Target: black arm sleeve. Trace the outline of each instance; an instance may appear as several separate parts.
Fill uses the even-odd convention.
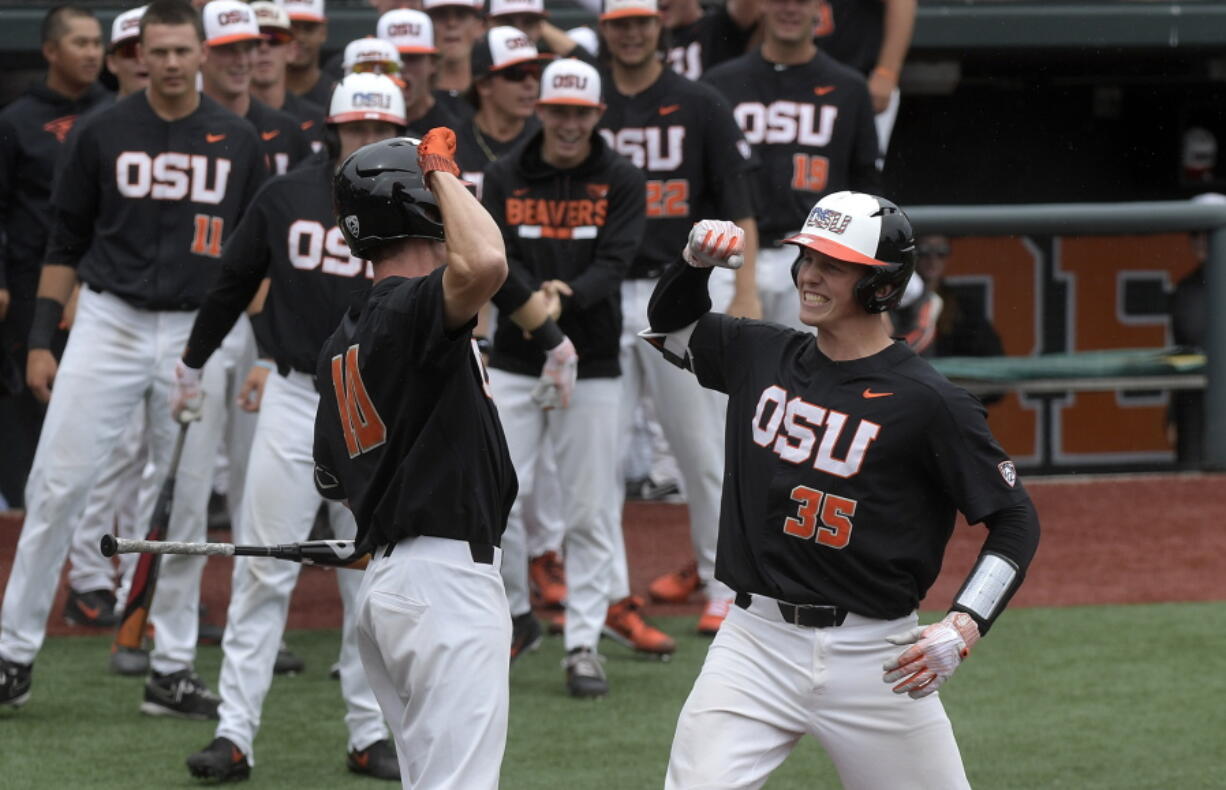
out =
[[[672,332],[693,323],[711,310],[712,306],[709,294],[708,283],[712,269],[693,267],[679,259],[666,268],[652,294],[648,308],[648,319],[652,330],[656,332]]]
[[[1017,569],[1016,574],[990,618],[986,620],[956,603],[951,607],[951,611],[965,611],[975,619],[981,635],[985,634],[1007,606],[1013,595],[1023,582],[1028,567],[1036,552],[1040,535],[1039,515],[1028,497],[1022,502],[996,511],[983,519],[989,534],[982,547],[981,554],[996,554],[1009,560]]]

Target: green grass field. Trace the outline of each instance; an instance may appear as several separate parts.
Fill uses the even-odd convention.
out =
[[[1226,603],[1011,610],[942,693],[957,734],[972,784],[981,790],[1044,788],[1158,790],[1226,787],[1226,678],[1221,657],[1226,629]],[[502,777],[505,790],[584,788],[637,790],[661,787],[675,719],[705,653],[706,640],[692,635],[693,618],[657,621],[680,639],[676,658],[670,664],[641,659],[615,644],[604,643],[612,695],[597,702],[571,700],[564,692],[560,638],[547,638],[540,651],[521,660],[513,669],[510,734]],[[212,739],[213,724],[147,718],[137,712],[142,682],[106,673],[107,638],[49,639],[35,667],[33,697],[23,710],[0,709],[0,788],[169,788],[197,786],[184,768],[184,757]],[[344,765],[345,736],[338,684],[326,675],[338,649],[335,631],[301,631],[288,634],[289,644],[309,662],[304,675],[276,679],[266,705],[250,787],[269,788],[374,787],[374,780],[349,776]],[[840,787],[828,762],[813,740],[807,738],[773,777],[768,788],[816,790]],[[198,665],[204,678],[215,686],[221,650],[203,647]]]

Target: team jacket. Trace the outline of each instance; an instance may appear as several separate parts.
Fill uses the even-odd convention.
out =
[[[265,157],[268,171],[273,174],[283,174],[296,165],[312,153],[309,141],[301,131],[299,122],[291,115],[283,111],[275,110],[252,97],[246,118],[256,129],[260,139],[261,149]]]
[[[761,163],[754,180],[759,233],[764,244],[772,243],[800,228],[815,202],[827,193],[847,189],[876,192],[879,179],[875,164],[879,149],[870,97],[864,77],[819,51],[810,62],[795,66],[781,66],[766,61],[758,50],[723,64],[704,74],[703,80],[718,89],[733,106],[734,116]]]
[[[726,473],[722,500],[716,576],[735,590],[803,604],[833,604],[872,618],[893,619],[913,612],[937,576],[959,510],[972,525],[1001,510],[1029,502],[1013,464],[989,432],[983,407],[969,394],[949,382],[901,342],[867,358],[835,362],[820,353],[813,334],[708,312],[695,324],[687,345],[693,369],[702,385],[729,394],[726,428]],[[1013,557],[1024,574],[1038,539],[1036,521],[1028,551]]]
[[[50,221],[49,205],[55,162],[70,131],[80,116],[94,109],[113,95],[96,84],[78,99],[70,99],[42,85],[33,86],[0,112],[0,288],[5,287],[8,270],[21,268],[26,274],[33,272],[35,277],[45,249]]]
[[[742,219],[753,215],[747,172],[753,155],[726,103],[713,88],[692,81],[665,69],[654,84],[631,98],[618,92],[611,74],[603,75],[605,109],[600,131],[607,143],[646,174],[646,231],[627,278],[656,278],[684,246],[694,222],[706,218]]]
[[[537,134],[513,154],[486,168],[483,203],[503,231],[510,271],[507,282],[494,300],[499,309],[491,366],[526,375],[539,375],[545,355],[522,336],[523,332],[507,317],[547,280],[564,280],[575,293],[565,300],[559,326],[574,344],[579,357],[578,377],[618,377],[621,322],[620,287],[643,235],[645,182],[642,173],[593,134],[590,157],[574,169],[560,170],[544,162],[541,156],[542,133]]]
[[[474,186],[476,196],[480,199],[483,194],[484,169],[508,154],[535,134],[541,128],[534,114],[528,119],[518,135],[507,141],[500,141],[481,132],[475,119],[463,120],[454,130],[457,136],[456,161],[462,172],[461,177]]]
[[[194,310],[201,304],[216,275],[224,242],[267,174],[255,129],[246,121],[202,94],[198,108],[185,118],[169,122],[157,117],[142,90],[84,119],[58,177],[52,199],[54,217],[45,263],[76,267],[80,280],[96,289],[111,292],[138,308],[153,310]]]
[[[815,41],[820,49],[836,60],[849,66],[867,76],[876,65],[883,41],[885,8],[883,0],[820,0],[819,17],[815,32]]]
[[[705,7],[703,15],[693,23],[670,29],[666,55],[667,63],[679,74],[693,80],[699,79],[704,72],[719,64],[744,54],[756,26],[740,28],[729,14],[723,4]]]
[[[363,308],[349,312],[322,349],[317,370],[320,398],[316,419],[314,451],[317,487],[326,498],[347,499],[358,525],[358,546],[365,551],[412,535],[427,535],[498,545],[518,489],[516,477],[481,358],[470,332],[476,320],[450,333],[444,329],[442,267],[427,276],[414,278],[387,277],[374,285]]]
[[[295,370],[314,375],[320,349],[351,305],[360,305],[369,293],[371,271],[366,261],[353,257],[337,225],[332,205],[331,180],[335,163],[325,157],[317,157],[286,174],[272,178],[257,193],[245,215],[224,246],[220,274],[196,318],[184,358],[189,367],[202,367],[255,295],[266,276],[271,282],[261,315],[261,346],[274,359],[280,371]]]

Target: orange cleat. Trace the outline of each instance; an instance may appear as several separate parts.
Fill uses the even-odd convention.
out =
[[[607,636],[636,651],[662,657],[670,656],[675,650],[675,641],[665,633],[646,623],[641,614],[641,610],[645,603],[640,596],[630,596],[610,605],[603,632]]]
[[[566,597],[566,582],[563,562],[556,552],[549,551],[531,559],[529,569],[530,580],[536,591],[538,605],[547,608],[557,608],[562,606]]]
[[[699,619],[697,629],[699,634],[706,636],[714,636],[718,631],[722,623],[726,617],[733,602],[731,599],[712,599],[707,601],[705,608]]]
[[[680,570],[663,575],[653,580],[649,586],[649,593],[653,601],[660,603],[670,603],[677,604],[686,602],[691,594],[698,590],[702,586],[698,575],[696,562],[691,562]]]

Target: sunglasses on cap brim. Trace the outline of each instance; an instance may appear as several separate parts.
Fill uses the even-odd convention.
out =
[[[261,27],[260,31],[263,37],[263,43],[273,46],[279,46],[288,44],[293,40],[293,36],[292,32],[281,28],[273,28]]]
[[[394,61],[361,61],[354,64],[350,69],[351,73],[369,73],[391,75],[398,74],[401,69],[401,64]]]

